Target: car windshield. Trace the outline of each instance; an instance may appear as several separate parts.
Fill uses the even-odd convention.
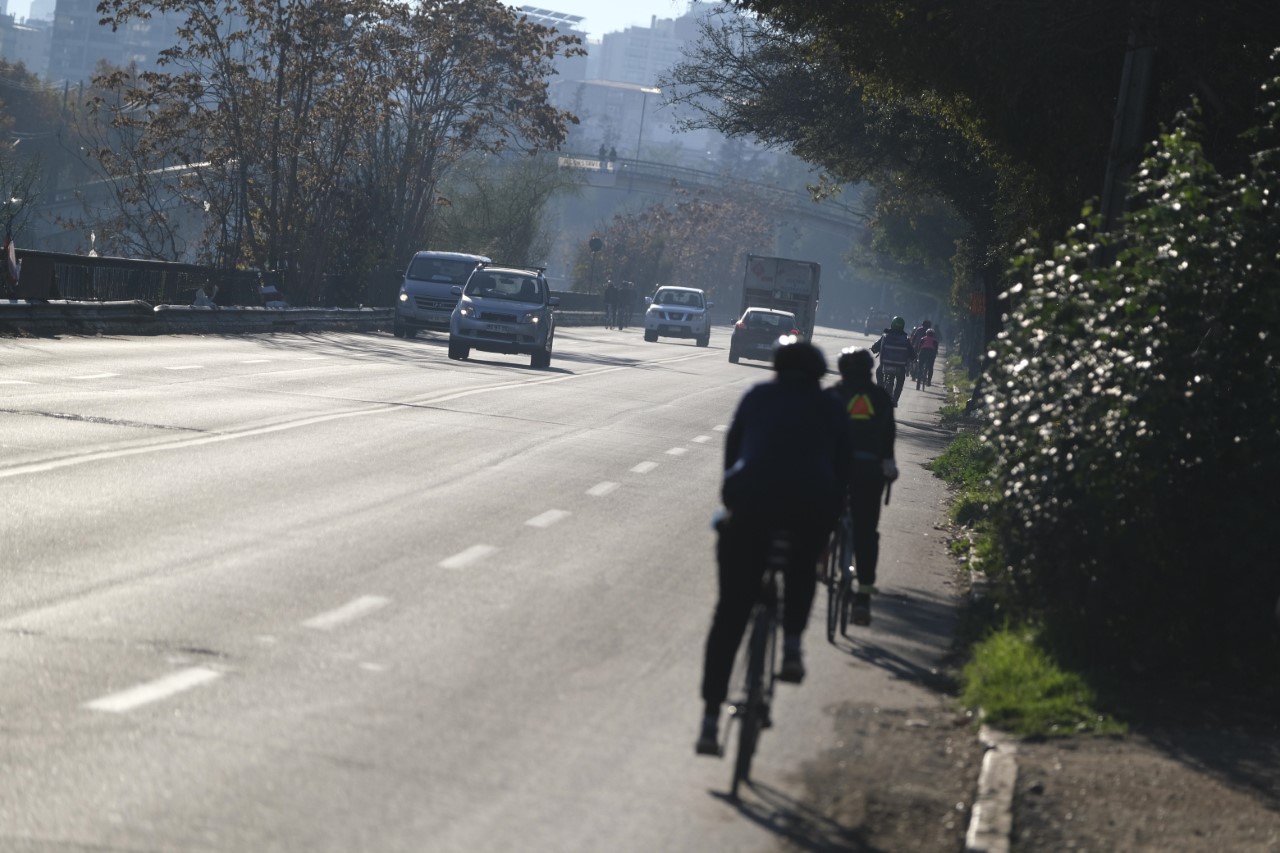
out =
[[[530,275],[513,272],[481,271],[472,275],[464,290],[465,295],[476,297],[491,298],[533,303],[543,301],[544,297],[543,288],[537,277]]]
[[[758,312],[748,312],[744,318],[744,324],[747,329],[755,331],[766,331],[780,334],[788,332],[794,328],[795,319],[793,315]]]
[[[703,301],[702,294],[694,291],[659,290],[653,300],[654,304],[699,308],[703,308]]]
[[[412,261],[406,275],[408,279],[424,281],[434,281],[460,284],[466,281],[468,275],[473,271],[477,263],[467,260],[440,258],[428,256],[416,256]]]

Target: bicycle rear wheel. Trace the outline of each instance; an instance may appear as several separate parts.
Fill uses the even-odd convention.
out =
[[[770,650],[769,646],[773,635],[776,603],[757,604],[751,628],[747,652],[745,699],[735,707],[735,714],[738,718],[738,744],[730,793],[731,798],[737,799],[740,783],[749,782],[752,762],[759,738],[768,715],[769,692],[765,680],[771,676]]]
[[[831,540],[826,560],[824,574],[824,582],[827,588],[827,640],[833,644],[840,611],[839,589],[840,571],[840,562],[843,549],[840,540],[840,531],[838,527]]]

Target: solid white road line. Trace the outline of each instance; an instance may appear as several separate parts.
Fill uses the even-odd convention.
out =
[[[120,375],[116,373],[101,373],[99,374],[95,374],[69,377],[73,380],[91,380],[115,377]]]
[[[27,381],[21,380],[0,380],[0,385],[12,385],[33,384]]]
[[[202,369],[202,365],[181,365],[179,366],[167,366],[163,369],[174,371],[185,370]]]
[[[271,361],[268,359],[254,359],[250,360],[245,360],[238,363],[242,364],[255,364],[268,363]]]
[[[618,482],[603,481],[588,489],[586,493],[593,496],[601,497],[609,494],[618,488]]]
[[[495,546],[479,544],[470,547],[442,561],[438,565],[442,568],[451,569],[462,568],[484,558],[497,551]]]
[[[568,511],[557,509],[552,509],[529,519],[524,523],[528,526],[542,528],[546,528],[562,520],[570,515]]]
[[[127,690],[105,696],[87,703],[84,707],[94,710],[118,713],[126,712],[142,705],[161,700],[221,677],[221,673],[202,667],[194,667],[177,671],[161,678],[134,687]]]
[[[379,596],[366,595],[353,600],[339,608],[322,613],[303,622],[303,626],[319,630],[329,630],[339,625],[362,617],[389,604],[389,599]]]
[[[657,468],[659,463],[651,461],[642,461],[629,470],[634,473],[643,474],[647,473]]]

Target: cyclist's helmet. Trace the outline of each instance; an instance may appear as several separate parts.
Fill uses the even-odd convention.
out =
[[[785,335],[778,338],[773,348],[773,368],[779,374],[798,374],[819,382],[827,371],[826,361],[822,353],[816,346],[793,335]]]
[[[935,331],[931,328],[927,328],[924,333],[924,336],[932,338],[935,337]]]
[[[850,347],[842,350],[838,358],[837,365],[841,377],[846,380],[864,379],[869,377],[874,365],[874,357],[869,349],[858,347]]]
[[[894,316],[891,322],[891,329],[901,331],[905,329],[905,319],[899,316]]]
[[[932,327],[931,321],[926,319],[922,321],[922,329],[928,330]]]

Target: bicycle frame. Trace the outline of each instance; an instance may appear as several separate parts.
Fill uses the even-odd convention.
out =
[[[771,542],[771,550],[759,597],[753,608],[746,644],[746,663],[742,697],[733,704],[731,721],[736,721],[738,726],[738,744],[730,793],[731,798],[737,799],[740,783],[750,782],[750,769],[761,731],[771,725],[770,713],[776,681],[777,662],[781,628],[780,608],[782,599],[779,594],[777,577],[785,568],[789,541],[782,535],[775,535]]]

